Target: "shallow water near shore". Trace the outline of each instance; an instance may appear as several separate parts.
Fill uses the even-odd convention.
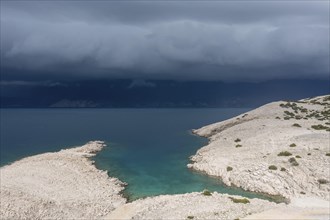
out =
[[[238,188],[224,186],[218,179],[208,177],[188,169],[186,165],[189,161],[189,156],[193,155],[200,148],[207,143],[207,139],[198,137],[190,133],[191,129],[230,118],[249,110],[250,109],[229,109],[224,108],[220,109],[1,109],[1,165],[7,164],[23,157],[50,151],[57,151],[61,149],[84,144],[91,140],[105,140],[108,146],[93,158],[98,168],[109,171],[109,175],[116,177],[128,184],[123,194],[131,200],[151,196],[166,194],[186,193],[206,189],[223,193],[268,199],[271,197],[244,191]]]

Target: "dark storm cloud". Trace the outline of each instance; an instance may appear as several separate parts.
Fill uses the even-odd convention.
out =
[[[20,74],[33,72],[42,75],[62,77],[97,77],[151,79],[207,80],[211,79],[230,80],[262,80],[278,78],[327,78],[329,74],[329,1],[285,1],[183,2],[156,2],[140,1],[136,2],[76,1],[65,2],[61,1],[27,1],[7,2],[1,2],[1,46],[2,66],[8,69],[22,70]]]

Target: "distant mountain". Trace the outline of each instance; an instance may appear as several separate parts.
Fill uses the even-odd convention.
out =
[[[133,107],[137,108],[192,107],[255,107],[276,100],[292,100],[321,95],[330,94],[329,81],[317,80],[278,80],[256,83],[241,82],[231,83],[203,81],[194,81],[142,80],[88,80],[84,81],[42,82],[21,82],[16,81],[10,82],[6,81],[1,83],[1,108],[57,108],[61,107],[70,108],[76,107],[81,108],[91,107],[108,108]]]

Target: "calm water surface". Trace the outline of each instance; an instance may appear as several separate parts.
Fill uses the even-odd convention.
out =
[[[190,156],[194,154],[198,149],[207,143],[206,139],[195,136],[190,133],[190,129],[197,128],[215,122],[227,119],[250,110],[244,109],[221,108],[223,109],[0,109],[1,117],[0,123],[1,127],[1,165],[7,164],[25,156],[51,151],[55,151],[77,145],[81,145],[91,140],[103,140],[109,145],[94,158],[98,168],[108,170],[110,174],[129,184],[124,192],[131,200],[147,196],[166,194],[184,193],[206,189],[233,194],[244,195],[248,197],[265,197],[237,189],[224,186],[219,180],[207,177],[185,168]]]

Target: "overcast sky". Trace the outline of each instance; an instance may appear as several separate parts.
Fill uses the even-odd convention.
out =
[[[14,75],[19,79],[55,78],[60,79],[103,78],[160,79],[191,80],[258,81],[262,80],[296,78],[329,79],[329,1],[267,1],[260,1],[141,1],[1,1],[1,75],[5,78]]]

